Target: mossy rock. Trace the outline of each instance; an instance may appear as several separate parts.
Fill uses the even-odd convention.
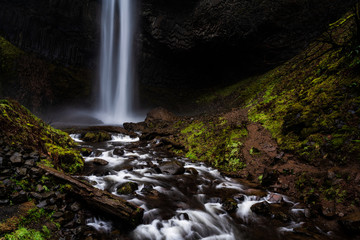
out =
[[[125,183],[121,185],[117,188],[117,193],[121,195],[126,195],[134,193],[138,188],[138,184],[134,182],[128,182],[126,183]]]
[[[89,132],[85,133],[81,139],[86,142],[94,142],[92,143],[108,141],[112,139],[111,134],[107,133],[109,132],[102,131],[98,131],[100,132]]]

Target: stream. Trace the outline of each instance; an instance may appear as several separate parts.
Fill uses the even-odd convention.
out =
[[[124,239],[178,240],[185,239],[227,240],[240,239],[308,239],[307,237],[296,234],[306,221],[306,210],[302,207],[285,196],[279,194],[252,189],[248,186],[241,184],[239,180],[223,176],[219,171],[200,162],[192,162],[185,158],[176,157],[155,147],[157,142],[143,142],[136,138],[114,133],[111,141],[93,144],[85,143],[80,140],[78,135],[72,134],[71,137],[82,145],[93,149],[92,155],[85,157],[86,165],[99,158],[108,162],[107,166],[98,166],[87,175],[83,177],[96,187],[110,192],[144,208],[143,224],[127,234]],[[116,223],[106,219],[93,216],[87,219],[86,224],[106,236],[116,229]],[[172,175],[161,167],[175,162],[179,165],[183,165],[185,171]],[[131,181],[134,192],[125,196],[118,193],[118,188]],[[319,234],[326,239],[331,236],[331,233],[322,233],[319,228]],[[257,205],[256,213],[251,209]]]

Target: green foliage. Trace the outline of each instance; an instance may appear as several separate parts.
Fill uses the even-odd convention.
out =
[[[33,230],[29,230],[25,228],[20,228],[11,234],[6,234],[4,238],[6,240],[42,240],[44,239],[41,233],[41,232]]]
[[[204,161],[209,163],[215,167],[227,171],[237,171],[246,167],[246,166],[242,159],[241,151],[242,144],[241,140],[247,136],[247,130],[240,126],[230,126],[225,119],[220,118],[210,122],[206,123],[196,120],[184,127],[181,131],[183,144],[187,147],[186,157],[192,160]]]

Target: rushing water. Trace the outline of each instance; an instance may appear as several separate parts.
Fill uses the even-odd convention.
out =
[[[133,110],[134,106],[134,88],[133,61],[132,57],[133,53],[134,28],[133,9],[134,0],[102,0],[102,7],[101,34],[100,82],[99,87],[99,97],[97,113],[97,117],[107,124],[112,123],[118,124],[127,121],[132,121],[137,120]]]
[[[223,176],[217,170],[200,163],[194,163],[184,159],[170,156],[166,153],[154,150],[153,146],[157,142],[138,142],[139,139],[121,135],[114,135],[112,140],[95,146],[94,153],[84,160],[89,163],[98,157],[109,162],[108,166],[100,167],[85,178],[96,187],[105,190],[117,195],[117,188],[122,184],[128,182],[134,182],[138,184],[137,190],[133,194],[120,196],[141,207],[145,210],[142,224],[125,237],[133,239],[172,240],[189,239],[224,240],[247,239],[288,239],[286,234],[292,233],[294,228],[301,227],[305,218],[303,209],[283,195],[283,204],[287,209],[285,215],[287,220],[277,220],[275,216],[263,217],[252,212],[251,208],[254,204],[264,202],[273,204],[271,197],[272,193],[268,192],[267,196],[261,197],[245,193],[248,188],[234,179]],[[186,171],[183,175],[167,175],[159,172],[157,166],[173,160],[183,162]],[[88,225],[99,231],[109,234],[114,229],[112,222],[94,217],[87,220]],[[226,210],[225,203],[228,198],[236,199],[236,209],[232,212]],[[120,149],[124,151],[122,156],[114,155],[114,149]],[[80,144],[87,146],[85,142]]]

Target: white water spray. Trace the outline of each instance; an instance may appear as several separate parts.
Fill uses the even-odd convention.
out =
[[[134,0],[102,0],[101,46],[99,100],[97,112],[97,117],[107,124],[120,124],[126,121],[137,121],[134,111],[134,95],[133,54],[134,30],[133,4]]]

